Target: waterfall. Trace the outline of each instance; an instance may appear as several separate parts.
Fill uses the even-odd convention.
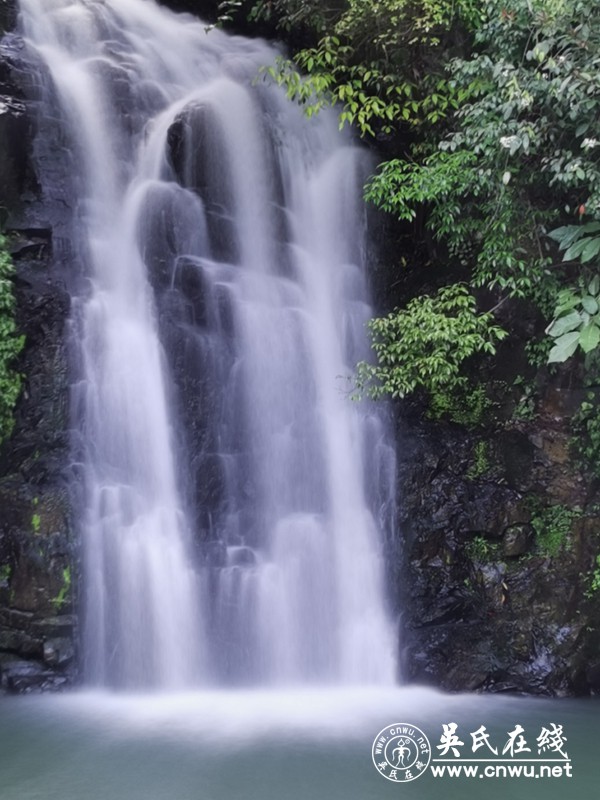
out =
[[[82,548],[83,658],[87,683],[130,688],[173,688],[199,685],[356,684],[393,682],[395,670],[395,635],[384,595],[383,543],[393,521],[394,453],[381,411],[349,399],[346,379],[355,363],[368,353],[364,324],[371,315],[365,278],[365,232],[360,190],[369,168],[368,156],[338,129],[333,112],[309,121],[281,90],[258,79],[260,66],[272,63],[277,53],[269,44],[212,31],[191,16],[173,14],[149,0],[21,0],[21,28],[42,75],[37,88],[41,120],[55,120],[56,152],[67,152],[71,205],[68,232],[72,309],[74,459]],[[48,204],[57,170],[40,157],[37,168]]]

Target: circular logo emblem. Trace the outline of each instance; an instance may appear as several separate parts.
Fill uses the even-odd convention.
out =
[[[426,770],[429,765],[431,757],[431,749],[429,740],[422,730],[409,723],[396,723],[386,727],[377,734],[372,747],[372,757],[375,767],[382,776],[391,781],[398,782],[407,782],[419,778]]]

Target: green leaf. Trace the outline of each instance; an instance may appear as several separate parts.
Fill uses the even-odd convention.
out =
[[[580,334],[579,343],[585,353],[588,353],[597,347],[600,342],[600,329],[595,325],[590,325],[584,328],[583,328]]]
[[[588,289],[589,293],[594,296],[597,296],[600,290],[600,276],[596,275],[589,284]]]
[[[586,312],[593,315],[597,313],[599,308],[598,303],[592,296],[589,295],[582,298],[581,302],[583,307]]]
[[[548,357],[548,363],[561,363],[567,360],[576,350],[579,343],[580,335],[579,331],[575,331],[565,334],[556,340],[554,347],[551,350]]]
[[[572,244],[581,238],[584,234],[582,226],[576,225],[570,226],[563,226],[548,233],[548,236],[559,243],[559,250],[564,251]]]
[[[594,238],[585,240],[586,244],[582,251],[581,256],[581,260],[583,264],[591,260],[600,252],[600,237],[596,237]]]
[[[554,313],[555,319],[565,314],[565,312],[570,311],[579,305],[581,299],[579,295],[574,293],[572,289],[564,289],[559,292],[557,303],[557,306]]]
[[[563,261],[568,261],[573,260],[579,256],[580,256],[582,252],[588,243],[589,240],[585,239],[581,239],[575,243],[568,248],[565,253],[563,257]]]
[[[559,337],[568,332],[573,330],[581,325],[582,321],[580,313],[576,311],[572,311],[571,313],[555,320],[548,328],[546,332],[554,338]]]
[[[572,240],[579,234],[580,230],[580,226],[576,226],[563,226],[553,230],[548,233],[549,237],[558,242],[562,242],[568,237]]]

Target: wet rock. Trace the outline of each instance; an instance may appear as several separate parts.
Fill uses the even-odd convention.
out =
[[[19,230],[13,230],[9,246],[9,251],[14,261],[18,261],[25,258],[41,262],[42,269],[50,256],[52,241],[52,235],[50,230],[46,229],[34,229],[28,230],[23,229]]]
[[[398,439],[404,444],[399,452],[400,526],[404,540],[398,556],[405,559],[396,579],[400,589],[397,600],[403,614],[403,672],[407,679],[453,691],[523,692],[547,695],[586,694],[597,691],[597,655],[600,639],[597,623],[600,613],[600,593],[589,596],[590,578],[600,546],[600,524],[590,489],[567,454],[568,431],[556,431],[556,418],[532,421],[526,431],[469,431],[457,426],[411,419],[409,427],[401,426]],[[490,468],[474,478],[472,454],[480,441],[485,441]],[[559,542],[558,549],[550,553],[535,541],[532,519]],[[558,535],[551,530],[557,519],[568,527]],[[558,507],[572,516],[553,513]]]
[[[492,444],[494,456],[500,462],[502,473],[502,477],[508,485],[519,491],[527,491],[532,489],[532,470],[534,455],[534,447],[528,437],[519,431],[507,431],[495,437]]]
[[[0,149],[3,155],[0,161],[0,200],[4,209],[14,207],[19,201],[24,185],[27,162],[27,156],[24,147],[27,130],[27,121],[25,115],[25,107],[22,101],[9,96],[0,94]]]
[[[75,654],[72,639],[63,637],[61,638],[48,639],[44,642],[43,651],[43,658],[45,663],[50,666],[67,666],[73,659]]]
[[[196,103],[188,105],[170,126],[167,136],[167,156],[177,180],[184,187],[198,194],[205,206],[212,256],[221,262],[236,263],[239,259],[239,245],[233,221],[234,211],[233,183],[223,141],[223,132],[217,113],[207,104]]]
[[[16,25],[18,13],[17,3],[16,0],[0,0],[0,34],[1,34],[7,31],[13,30]]]
[[[506,529],[503,539],[502,547],[503,555],[508,558],[513,558],[523,555],[528,552],[533,541],[534,532],[530,525],[513,525]]]
[[[56,691],[68,685],[68,679],[63,676],[57,675],[55,671],[43,668],[36,662],[17,659],[0,659],[0,689],[9,693],[20,694],[30,693],[36,691]]]
[[[195,474],[195,509],[197,509],[197,530],[206,531],[206,535],[210,536],[211,519],[215,517],[215,512],[220,508],[225,496],[225,472],[221,455],[208,453],[197,456],[194,460],[193,467]]]
[[[41,657],[44,646],[42,640],[38,638],[34,638],[22,630],[4,627],[0,627],[0,652],[11,652],[26,656],[37,658]]]
[[[69,151],[61,146],[60,121],[47,118],[36,120],[34,103],[23,98],[36,93],[36,82],[45,78],[35,66],[23,62],[26,52],[17,36],[5,37],[0,48],[0,145],[4,156],[0,165],[0,203],[10,211],[5,226],[16,271],[15,284],[17,327],[26,339],[17,367],[24,377],[23,387],[15,412],[15,425],[11,438],[0,446],[0,675],[0,690],[22,692],[60,688],[73,680],[77,669],[73,657],[76,621],[66,613],[71,611],[76,555],[72,536],[71,499],[67,491],[70,455],[68,358],[65,332],[71,304],[65,286],[65,265],[71,266],[72,253],[68,233],[70,175],[76,176]],[[35,158],[48,165],[55,177],[48,197],[43,198],[32,165]],[[0,18],[8,4],[1,3]]]
[[[174,277],[174,286],[188,302],[191,313],[189,320],[190,324],[203,327],[207,324],[209,310],[207,306],[207,289],[202,269],[197,262],[189,258],[181,257],[177,261]]]
[[[66,637],[72,640],[73,635],[77,622],[75,615],[61,615],[42,619],[36,620],[31,623],[32,629],[45,638]]]
[[[157,291],[160,303],[165,292],[172,290],[174,281],[177,276],[177,265],[181,252],[193,257],[202,257],[208,254],[208,237],[202,223],[203,209],[201,202],[187,191],[174,184],[154,184],[147,188],[143,200],[143,205],[139,220],[138,237],[153,288]]]
[[[596,661],[587,666],[585,678],[587,682],[596,694],[600,693],[600,661]]]

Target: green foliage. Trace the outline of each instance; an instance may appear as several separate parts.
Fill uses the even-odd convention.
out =
[[[513,0],[509,2],[486,3],[483,21],[475,33],[475,47],[470,58],[448,61],[448,85],[457,111],[441,126],[432,124],[408,157],[384,162],[366,187],[366,197],[382,209],[409,223],[423,217],[436,242],[443,243],[449,262],[472,267],[471,284],[501,293],[502,298],[520,298],[534,303],[548,318],[554,309],[555,320],[548,331],[556,340],[549,354],[550,363],[565,360],[578,348],[587,353],[600,343],[600,325],[595,298],[563,287],[568,273],[554,262],[553,241],[558,242],[568,261],[577,257],[590,273],[586,284],[592,284],[594,266],[600,246],[595,219],[578,226],[563,226],[546,235],[548,227],[572,213],[600,216],[600,173],[596,151],[599,142],[589,136],[600,113],[599,72],[591,66],[600,64],[600,14],[595,4]],[[530,351],[539,364],[550,347],[542,345]],[[557,310],[569,303],[568,311]]]
[[[589,579],[589,587],[585,594],[589,597],[594,595],[600,591],[600,555],[597,555],[595,561],[595,568],[591,572]]]
[[[536,394],[535,385],[521,376],[517,376],[512,385],[514,390],[519,392],[512,415],[512,420],[517,422],[533,420],[535,417],[535,409],[536,405],[535,394]]]
[[[489,442],[483,440],[476,442],[473,452],[472,462],[466,474],[468,479],[475,480],[489,472],[491,466]]]
[[[600,111],[600,7],[590,0],[568,3],[558,0],[494,0],[484,5],[484,21],[476,31],[473,51],[468,58],[449,60],[447,67],[452,96],[459,103],[454,115],[441,126],[432,125],[407,158],[385,162],[367,187],[367,198],[406,221],[423,214],[435,239],[443,243],[453,259],[472,268],[472,284],[501,291],[504,297],[526,298],[549,316],[567,276],[566,267],[555,264],[553,240],[559,242],[568,260],[576,259],[594,274],[598,270],[599,237],[593,235],[600,220],[600,142],[593,137]],[[565,358],[579,346],[590,349],[597,344],[596,324],[582,316],[580,335],[571,334],[553,353],[552,360]],[[586,225],[556,227],[548,237],[546,230],[575,214],[586,217]]]
[[[247,16],[248,20],[258,22],[262,21],[274,22],[279,30],[290,33],[304,27],[319,33],[323,33],[334,23],[337,16],[336,3],[319,0],[250,0],[243,5],[250,6]]]
[[[206,30],[208,31],[216,27],[224,27],[228,22],[233,22],[234,18],[243,6],[242,0],[225,0],[219,4],[217,10],[218,11],[217,22],[213,25],[207,26]]]
[[[313,31],[316,39],[315,46],[294,51],[292,59],[279,59],[276,65],[265,69],[266,74],[286,88],[289,97],[303,105],[309,117],[325,106],[336,104],[339,109],[340,127],[352,123],[363,136],[393,133],[398,124],[413,125],[434,124],[445,118],[459,105],[452,86],[443,73],[442,56],[445,41],[451,41],[456,27],[469,28],[479,20],[478,4],[472,0],[350,0],[346,3],[317,3],[298,0],[253,3],[249,19],[277,19],[280,28],[287,31],[303,27]]]
[[[586,355],[597,348],[600,343],[600,278],[597,274],[586,286],[582,279],[578,292],[571,288],[565,288],[559,292],[555,314],[555,318],[546,331],[555,340],[548,356],[548,363],[561,362],[566,361],[579,347]]]
[[[499,544],[491,542],[487,539],[481,536],[476,536],[466,545],[466,553],[471,560],[482,563],[494,561],[498,558]]]
[[[549,237],[559,242],[559,251],[564,251],[563,261],[569,261],[579,258],[582,264],[591,261],[600,253],[600,236],[596,235],[600,229],[600,221],[585,224],[564,226],[550,232]]]
[[[377,359],[377,364],[359,363],[357,380],[359,389],[376,398],[386,394],[395,397],[403,397],[419,389],[438,395],[455,390],[467,382],[460,372],[463,361],[479,353],[495,354],[496,343],[505,337],[505,331],[493,324],[491,313],[477,313],[475,299],[464,284],[453,284],[439,290],[435,296],[422,296],[411,300],[405,309],[396,311],[383,318],[376,318],[369,323],[372,336],[372,346]]]
[[[534,503],[531,524],[535,532],[538,549],[544,555],[550,557],[556,557],[563,551],[570,548],[569,534],[574,520],[581,516],[581,511],[576,508],[569,508],[563,505],[543,506]]]
[[[484,424],[492,405],[487,393],[485,386],[481,384],[474,386],[468,381],[460,380],[451,390],[447,388],[443,391],[434,391],[430,392],[429,407],[427,415],[430,419],[439,420],[445,419],[468,428],[474,428]]]
[[[474,153],[464,152],[453,153],[441,152],[428,156],[421,164],[397,159],[381,164],[378,172],[368,183],[365,192],[365,197],[385,211],[393,213],[400,219],[410,221],[416,217],[419,205],[427,202],[443,206],[456,194],[461,194],[472,189],[472,176],[468,168],[476,161]],[[449,234],[451,230],[440,218],[441,230],[436,230],[436,235]]]
[[[55,609],[59,610],[66,604],[71,588],[71,572],[70,567],[67,566],[62,572],[63,584],[56,598],[52,600]]]
[[[439,78],[431,85],[432,93],[425,92],[420,97],[416,86],[408,82],[396,83],[397,76],[385,73],[375,64],[347,64],[347,50],[334,35],[322,38],[319,47],[299,52],[293,61],[281,58],[272,66],[264,69],[263,73],[285,88],[290,99],[301,104],[309,118],[325,107],[336,105],[339,109],[340,129],[348,124],[356,127],[362,136],[374,136],[378,133],[391,134],[399,122],[418,124],[424,121],[435,122],[446,116],[449,109],[457,106],[445,78]]]
[[[0,443],[11,435],[14,422],[12,413],[21,389],[21,377],[14,369],[14,362],[24,345],[24,337],[16,335],[16,327],[14,315],[14,309],[15,305],[12,280],[14,273],[14,267],[6,246],[6,238],[0,234]]]
[[[531,339],[525,343],[525,352],[528,362],[532,367],[539,368],[547,364],[549,353],[553,345],[552,340],[547,337],[540,339]]]
[[[37,510],[34,511],[31,518],[31,527],[35,535],[39,535],[41,528],[41,517]],[[32,502],[35,510],[39,506],[39,499],[37,496],[33,498]]]
[[[480,24],[482,16],[478,0],[344,0],[246,0],[242,3],[232,0],[220,4],[220,10],[226,12],[244,6],[250,21],[269,21],[282,31],[289,32],[305,29],[317,35],[335,35],[343,40],[351,56],[358,60],[375,59],[391,68],[410,61],[417,55],[423,59],[422,48],[435,48],[447,42],[455,28],[474,29]]]

